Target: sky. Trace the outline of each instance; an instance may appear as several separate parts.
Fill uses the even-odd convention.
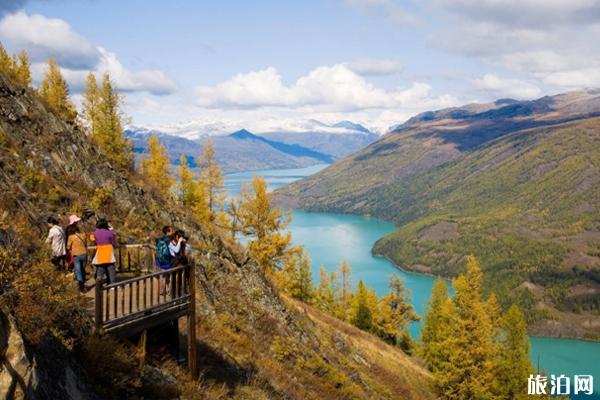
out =
[[[571,90],[600,86],[600,0],[351,0],[253,1],[231,0],[209,1],[177,0],[0,0],[0,40],[11,53],[24,48],[31,56],[34,83],[41,81],[48,57],[56,58],[70,86],[75,103],[79,103],[86,76],[90,70],[98,74],[108,72],[125,98],[125,110],[134,125],[172,132],[224,132],[244,128],[260,133],[280,129],[303,130],[315,119],[329,124],[348,119],[382,133],[418,113],[473,102],[486,102],[501,98],[531,99]]]

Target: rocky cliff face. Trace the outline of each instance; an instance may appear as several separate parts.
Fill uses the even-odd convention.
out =
[[[8,228],[17,220],[24,220],[30,229],[42,235],[45,229],[43,222],[48,214],[63,216],[86,210],[109,218],[123,241],[148,241],[164,223],[184,227],[191,235],[199,263],[197,277],[198,296],[197,302],[200,380],[177,378],[176,389],[184,398],[303,399],[399,398],[432,399],[429,374],[402,352],[361,331],[321,314],[307,306],[283,298],[247,256],[241,246],[204,233],[202,228],[191,223],[185,211],[144,190],[135,173],[114,168],[78,127],[67,125],[45,109],[30,90],[16,87],[0,76],[0,225]],[[86,330],[70,349],[51,335],[34,346],[19,335],[19,321],[7,315],[0,329],[1,351],[5,363],[0,372],[0,389],[5,393],[29,393],[31,398],[95,398],[99,395],[96,366],[80,353],[80,343],[86,341]],[[107,353],[110,369],[122,375],[112,381],[121,398],[142,397],[166,398],[174,396],[147,389],[157,375],[165,376],[163,359],[150,358],[152,366],[140,371],[121,360],[111,360]]]

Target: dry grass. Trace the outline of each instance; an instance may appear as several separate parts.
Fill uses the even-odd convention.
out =
[[[426,369],[418,364],[417,360],[407,355],[401,350],[382,341],[376,337],[349,324],[324,313],[317,309],[292,299],[286,298],[286,303],[300,312],[304,313],[309,319],[315,323],[315,331],[320,332],[320,337],[330,342],[335,347],[335,340],[331,339],[337,334],[342,340],[336,339],[340,343],[344,341],[346,348],[341,351],[348,355],[360,370],[364,380],[370,381],[371,385],[383,387],[389,390],[395,398],[424,399],[433,397],[430,393],[431,375]]]

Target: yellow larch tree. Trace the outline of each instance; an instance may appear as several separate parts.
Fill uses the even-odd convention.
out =
[[[434,283],[428,307],[423,319],[423,325],[421,331],[421,345],[419,352],[429,370],[436,371],[441,368],[442,363],[447,359],[443,345],[445,340],[450,334],[450,330],[455,322],[455,310],[454,305],[448,294],[447,283],[439,276]]]
[[[0,42],[0,72],[10,79],[13,79],[15,74],[15,64],[14,60],[8,53],[2,44]]]
[[[15,80],[21,85],[26,87],[30,86],[32,81],[31,74],[30,63],[29,58],[26,52],[22,49],[15,57],[14,66],[15,64]]]
[[[182,153],[179,160],[178,175],[178,189],[177,191],[179,200],[181,201],[183,205],[188,207],[194,204],[196,196],[196,183],[194,180],[194,175],[192,171],[189,167],[187,157]]]
[[[43,101],[62,119],[67,122],[74,123],[76,119],[77,115],[75,107],[69,97],[69,88],[61,73],[60,68],[54,59],[50,58],[48,62],[47,70],[41,83],[39,90],[39,94]]]
[[[336,282],[337,278],[335,272],[328,273],[322,265],[319,272],[320,281],[315,291],[316,303],[318,308],[326,312],[331,315],[336,315],[338,307],[338,292]]]
[[[454,280],[455,295],[453,299],[456,309],[456,322],[454,330],[444,343],[449,352],[447,360],[440,369],[434,372],[439,398],[449,400],[481,400],[498,398],[495,392],[496,387],[494,374],[495,360],[495,347],[492,322],[486,304],[481,297],[481,286],[482,274],[478,263],[474,256],[468,256],[467,261],[467,273]]]
[[[264,271],[270,274],[282,267],[292,254],[297,253],[298,249],[291,246],[291,234],[284,231],[289,222],[289,216],[283,213],[281,209],[272,207],[267,191],[266,181],[260,177],[254,177],[250,188],[244,184],[242,192],[242,198],[237,211],[241,234],[251,237],[247,244],[249,253]]]
[[[337,317],[343,320],[349,320],[349,315],[352,304],[352,285],[351,274],[352,270],[349,264],[346,260],[342,260],[339,269],[339,275],[341,282],[340,294],[339,309]]]
[[[200,178],[204,184],[205,188],[208,208],[211,222],[217,221],[223,210],[225,195],[223,188],[223,176],[220,168],[216,160],[213,141],[209,138],[202,143],[202,155],[197,162],[201,168],[201,174]]]
[[[527,334],[527,325],[524,316],[519,307],[513,304],[506,312],[499,321],[500,331],[500,344],[498,354],[498,366],[496,375],[498,382],[498,389],[503,398],[513,400],[530,398],[527,394],[527,378],[534,370],[529,357],[530,349],[529,338]]]
[[[412,322],[419,320],[419,316],[415,313],[413,306],[410,303],[410,297],[408,291],[399,277],[395,274],[390,277],[389,288],[389,293],[381,298],[377,305],[377,311],[374,318],[374,333],[381,338],[391,344],[396,344],[400,339],[403,333]]]
[[[165,146],[161,144],[156,134],[153,134],[150,138],[148,144],[148,157],[144,159],[140,162],[141,172],[147,183],[147,184],[163,197],[168,197],[173,183],[173,179],[169,172],[169,167],[170,163],[167,154]]]
[[[315,303],[315,293],[313,285],[310,259],[308,253],[303,249],[290,257],[281,270],[276,272],[276,280],[284,292],[291,297],[309,304]]]
[[[89,134],[93,138],[97,137],[97,131],[99,123],[99,110],[101,99],[101,95],[95,75],[91,72],[87,76],[85,89],[82,96],[82,119],[86,122]]]
[[[129,169],[133,168],[133,151],[131,143],[125,138],[123,127],[127,120],[121,108],[122,107],[123,97],[115,90],[109,74],[105,72],[99,91],[99,100],[96,114],[97,120],[91,119],[87,121],[89,125],[94,124],[94,130],[92,137],[96,142],[101,150],[107,158],[120,168]],[[88,77],[89,89],[93,91],[92,79]]]
[[[358,284],[356,293],[353,298],[350,316],[350,322],[361,330],[370,331],[373,325],[372,307],[370,305],[371,301],[369,291],[364,283],[361,279]]]

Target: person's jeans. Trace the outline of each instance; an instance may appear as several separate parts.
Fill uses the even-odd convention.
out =
[[[96,279],[99,279],[106,275],[107,278],[107,284],[110,284],[116,282],[115,270],[115,266],[114,262],[109,264],[100,264],[96,265]]]
[[[74,266],[76,278],[79,284],[80,290],[84,290],[85,279],[86,273],[87,255],[82,255],[76,256],[73,258],[74,262]]]

